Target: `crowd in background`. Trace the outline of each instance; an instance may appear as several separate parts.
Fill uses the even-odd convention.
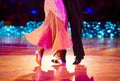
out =
[[[17,25],[25,25],[27,21],[43,21],[44,17],[44,0],[0,0],[0,20],[3,20],[9,22],[10,24]],[[83,16],[83,20],[86,21],[120,21],[120,0],[80,0],[80,5],[81,5],[80,9],[83,15],[81,16]]]

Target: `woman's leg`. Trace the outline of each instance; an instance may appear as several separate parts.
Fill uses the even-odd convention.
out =
[[[39,48],[41,49],[37,50],[35,54],[36,54],[36,59],[37,65],[38,63],[41,67],[43,53],[44,53],[44,48]]]

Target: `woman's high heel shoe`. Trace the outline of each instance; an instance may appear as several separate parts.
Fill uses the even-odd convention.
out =
[[[45,49],[39,49],[41,50],[36,50],[35,55],[36,55],[36,59],[37,65],[38,63],[41,67],[42,58],[44,50]]]
[[[66,65],[66,63],[62,61],[63,60],[59,57],[57,57],[58,64],[61,65]]]
[[[54,57],[51,61],[54,63],[58,63],[60,65],[65,65],[66,63],[65,57],[66,53],[66,51],[63,55],[62,53],[63,52],[59,50],[59,51],[56,52],[53,57]]]
[[[52,60],[51,61],[51,62],[56,63],[58,63],[56,52],[53,56]]]

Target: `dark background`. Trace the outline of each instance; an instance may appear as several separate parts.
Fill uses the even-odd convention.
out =
[[[27,23],[25,22],[32,21],[43,21],[44,19],[44,0],[0,0],[0,20],[3,20],[10,23],[10,24],[17,25],[24,25]],[[120,21],[120,0],[80,0],[81,9],[80,7],[80,9],[82,13],[83,20],[86,21],[114,21],[112,22]]]

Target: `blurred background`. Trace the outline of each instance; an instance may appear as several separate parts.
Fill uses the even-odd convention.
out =
[[[26,25],[26,22],[33,20],[31,21],[43,21],[44,17],[44,0],[0,0],[0,20],[4,20],[5,21],[10,23],[8,24],[17,25]],[[120,21],[120,0],[80,0],[80,4],[81,6],[80,10],[82,10],[83,18],[83,20],[88,21]]]
[[[5,44],[22,43],[25,41],[24,36],[26,34],[31,32],[42,24],[44,19],[44,0],[0,0],[0,44]],[[108,38],[112,39],[116,38],[120,38],[120,0],[80,0],[80,7],[79,9],[81,10],[83,19],[84,27],[82,35],[83,38]],[[69,26],[70,28],[70,23]],[[20,41],[17,40],[19,39]]]

